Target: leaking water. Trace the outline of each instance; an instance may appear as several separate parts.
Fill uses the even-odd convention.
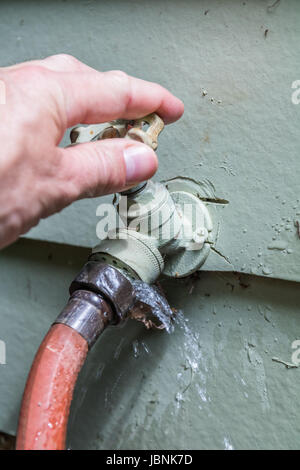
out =
[[[224,437],[224,449],[227,450],[234,450],[234,448],[230,441],[227,437]]]
[[[200,370],[201,365],[206,372],[207,369],[201,348],[199,337],[199,333],[189,326],[189,319],[186,319],[182,311],[176,311],[175,315],[166,299],[157,287],[149,285],[141,281],[133,281],[137,300],[150,307],[151,314],[159,320],[169,334],[174,331],[174,323],[183,333],[182,353],[185,360],[184,370],[190,370],[188,381],[186,382],[187,375],[178,372],[177,379],[180,383],[180,389],[175,396],[176,407],[179,408],[184,401],[184,395],[191,385],[197,374],[197,380],[196,389],[200,398],[204,402],[210,401],[206,391],[206,378],[204,373]],[[139,345],[137,341],[132,344],[135,358],[139,356]]]
[[[132,283],[134,287],[136,299],[143,304],[146,304],[150,308],[152,316],[156,317],[166,330],[169,334],[173,331],[173,327],[172,320],[174,316],[173,312],[165,297],[156,286],[151,286],[144,282],[135,279]]]
[[[136,358],[138,358],[140,354],[139,345],[139,344],[138,340],[134,340],[132,344],[133,351],[135,359]]]
[[[174,327],[181,332],[180,337],[180,343],[178,346],[182,360],[178,366],[176,373],[177,384],[174,388],[174,400],[175,414],[182,413],[182,417],[188,408],[189,401],[194,398],[194,392],[198,398],[198,407],[202,413],[209,409],[209,404],[211,399],[208,393],[206,380],[208,369],[207,358],[205,353],[205,349],[201,347],[200,338],[200,333],[193,326],[189,319],[184,316],[183,312],[179,310],[174,313],[167,300],[158,287],[149,285],[141,281],[131,281],[135,291],[136,302],[141,304],[141,310],[147,319],[151,318],[158,323],[158,321],[168,333],[174,332]],[[120,384],[126,376],[126,371],[124,368],[116,377],[112,386],[110,386],[105,390],[104,403],[104,408],[111,411],[113,397]],[[131,343],[133,356],[137,359],[141,355],[147,354],[152,355],[151,351],[146,343],[135,338]],[[119,341],[115,351],[114,358],[118,359],[126,343],[126,337],[122,337]],[[225,449],[231,449],[234,447],[224,432],[223,444]],[[101,364],[95,376],[100,379],[105,365]],[[86,393],[84,389],[81,397],[79,397],[79,407]],[[213,314],[218,313],[215,307]]]
[[[137,300],[143,304],[145,304],[150,308],[151,314],[157,318],[169,333],[173,332],[174,328],[174,323],[183,333],[182,351],[185,362],[184,367],[184,371],[190,371],[188,375],[181,372],[177,374],[177,379],[179,383],[180,390],[176,393],[175,397],[176,407],[179,408],[184,401],[184,396],[197,375],[196,389],[202,402],[206,402],[210,401],[206,391],[206,380],[205,373],[207,369],[201,348],[199,337],[199,333],[189,326],[189,319],[186,319],[182,311],[176,311],[175,315],[166,299],[157,287],[149,285],[141,281],[133,281]],[[140,352],[138,342],[134,341],[132,345],[134,353],[134,357],[138,357]],[[202,367],[205,372],[202,372]]]
[[[177,311],[175,319],[175,324],[183,331],[184,339],[183,345],[184,353],[188,366],[194,374],[198,371],[200,364],[204,365],[204,360],[203,355],[201,350],[200,339],[200,334],[189,326],[189,321],[184,315],[182,311]]]

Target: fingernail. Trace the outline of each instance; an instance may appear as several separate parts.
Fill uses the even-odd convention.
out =
[[[126,167],[126,182],[131,183],[140,182],[150,178],[156,170],[157,166],[157,160],[154,151],[150,147],[140,144],[142,145],[134,145],[127,147],[124,151],[124,156]]]

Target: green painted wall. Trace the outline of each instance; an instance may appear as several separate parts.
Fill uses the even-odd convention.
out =
[[[183,175],[214,186],[215,195],[230,202],[218,208],[220,230],[217,247],[225,258],[209,259],[205,269],[220,272],[203,272],[192,288],[192,281],[162,282],[170,303],[184,311],[187,322],[178,326],[173,335],[147,331],[132,321],[121,329],[107,331],[92,353],[81,375],[71,413],[68,446],[76,448],[299,448],[299,368],[288,369],[271,358],[276,357],[291,362],[292,341],[299,339],[299,285],[300,275],[300,242],[294,223],[300,216],[299,169],[299,129],[300,107],[291,103],[292,83],[299,78],[300,3],[295,0],[282,0],[270,9],[271,1],[123,1],[50,1],[46,2],[20,1],[0,2],[0,66],[61,52],[69,53],[101,70],[122,69],[133,75],[160,82],[184,100],[186,112],[180,122],[168,127],[161,137],[159,149],[160,168],[156,180]],[[14,434],[21,394],[32,359],[43,335],[66,301],[68,285],[88,255],[88,248],[97,243],[95,231],[98,200],[82,201],[44,221],[24,239],[0,253],[0,337],[7,345],[7,365],[0,365],[0,429]],[[233,274],[227,270],[242,272],[242,278]],[[133,343],[140,351],[135,358]]]
[[[299,337],[299,284],[290,282],[228,273],[212,273],[203,272],[198,280],[163,281],[162,285],[172,306],[184,310],[186,322],[180,322],[173,334],[148,331],[140,324],[130,320],[124,327],[109,329],[94,348],[82,372],[76,391],[70,419],[68,446],[72,448],[149,448],[154,449],[183,448],[299,448],[299,407],[300,368],[288,369],[282,364],[272,361],[273,356],[291,363],[292,342]],[[0,430],[15,433],[19,403],[29,368],[42,337],[66,301],[68,285],[86,258],[89,250],[24,240],[2,252],[0,256],[1,339],[7,343],[7,365],[0,365]]]

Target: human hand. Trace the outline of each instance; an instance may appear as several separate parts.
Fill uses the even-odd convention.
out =
[[[6,94],[6,104],[0,105],[1,120],[0,129],[1,152],[0,159],[0,248],[12,242],[39,222],[39,220],[59,211],[77,199],[98,196],[122,190],[151,177],[157,169],[157,159],[155,153],[147,146],[141,143],[125,139],[110,139],[83,144],[63,149],[58,147],[66,129],[79,123],[88,124],[110,121],[118,118],[133,119],[155,112],[167,123],[177,120],[183,114],[183,103],[159,85],[131,77],[120,71],[98,72],[70,56],[62,54],[49,57],[43,60],[32,61],[5,68],[0,68],[0,80],[5,84]]]

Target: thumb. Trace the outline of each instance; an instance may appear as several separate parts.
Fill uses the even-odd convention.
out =
[[[77,198],[101,196],[102,195],[120,191],[137,183],[151,178],[156,171],[158,164],[156,154],[151,148],[144,144],[138,142],[125,139],[105,139],[105,140],[81,144],[62,149],[62,165],[66,171],[68,181],[79,193]]]

